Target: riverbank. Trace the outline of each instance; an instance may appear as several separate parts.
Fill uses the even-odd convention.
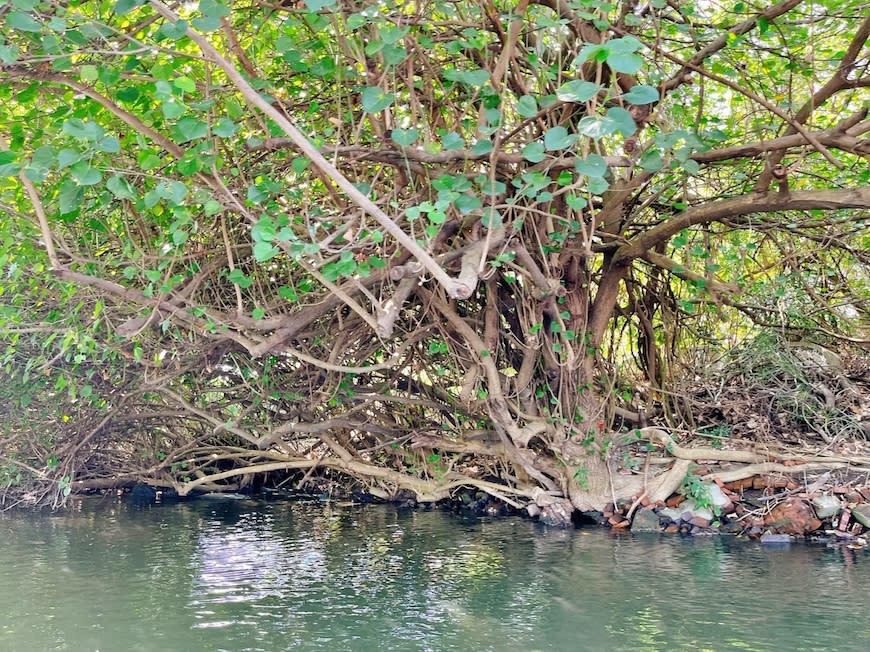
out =
[[[574,512],[568,521],[550,521],[533,502],[524,508],[518,509],[484,492],[471,489],[461,490],[447,500],[419,503],[410,492],[397,494],[390,503],[401,509],[447,511],[470,517],[496,517],[521,516],[541,523],[551,528],[596,528],[643,533],[660,533],[687,536],[736,535],[770,544],[784,544],[801,540],[840,542],[854,549],[866,548],[870,542],[870,482],[865,474],[841,474],[835,478],[827,471],[804,485],[792,479],[776,475],[759,475],[735,482],[705,481],[702,474],[684,484],[684,493],[676,493],[654,505],[643,497],[609,506],[602,512]],[[266,489],[257,494],[201,494],[183,500],[261,498],[316,500],[350,506],[386,502],[367,493],[303,492]],[[123,495],[125,500],[140,506],[179,500],[172,492],[160,492],[144,485],[137,485]]]

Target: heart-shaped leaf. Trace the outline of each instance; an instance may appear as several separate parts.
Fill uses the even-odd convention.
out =
[[[559,87],[556,92],[558,99],[567,102],[584,102],[595,96],[601,89],[600,85],[584,80],[572,80]]]
[[[548,130],[544,136],[544,146],[547,151],[551,151],[570,147],[579,137],[575,134],[569,134],[566,128],[561,126],[557,126]]]

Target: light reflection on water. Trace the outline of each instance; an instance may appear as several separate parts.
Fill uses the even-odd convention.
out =
[[[549,531],[522,519],[466,520],[436,512],[398,512],[390,507],[344,508],[326,504],[211,500],[137,510],[123,504],[86,501],[80,514],[0,517],[0,650],[35,652],[41,650],[665,650],[870,650],[870,553],[818,546],[765,549],[758,544],[725,538],[694,539],[617,536],[599,530]]]

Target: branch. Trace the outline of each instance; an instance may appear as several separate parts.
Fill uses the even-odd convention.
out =
[[[370,215],[407,250],[424,265],[446,290],[450,297],[463,299],[469,297],[473,290],[450,277],[425,250],[421,247],[373,202],[358,189],[314,147],[302,133],[280,112],[259,95],[229,62],[201,35],[187,27],[186,36],[196,43],[202,52],[224,71],[248,103],[258,108],[278,125],[292,140],[299,149],[325,174],[329,177],[356,203]],[[150,0],[150,4],[161,15],[174,24],[178,21],[178,16],[159,0]]]
[[[766,192],[754,193],[733,198],[702,204],[688,209],[682,213],[643,232],[618,249],[613,260],[614,265],[626,265],[636,258],[641,257],[656,245],[665,242],[685,228],[696,225],[749,214],[795,210],[865,208],[870,208],[870,186],[839,190],[823,190],[782,193]]]
[[[840,61],[837,70],[830,80],[809,99],[794,116],[793,123],[786,132],[786,137],[800,130],[795,127],[804,123],[808,120],[814,110],[836,93],[852,85],[848,80],[848,73],[865,43],[870,36],[870,15],[868,15],[859,27],[849,46]],[[778,152],[769,158],[764,171],[756,183],[756,189],[766,189],[771,180],[773,167],[782,160],[784,153]]]
[[[52,236],[42,202],[32,182],[26,175],[25,169],[22,168],[19,173],[19,178],[28,195],[37,218],[42,237],[51,268],[55,270],[62,268],[54,248]],[[9,151],[5,138],[0,137],[0,151]]]
[[[687,70],[692,66],[701,65],[708,57],[724,48],[737,36],[743,35],[754,29],[760,18],[770,21],[786,13],[800,4],[804,0],[785,0],[766,9],[734,26],[700,50],[687,61],[681,70],[662,85],[662,94],[672,90],[684,83]],[[625,33],[620,30],[619,33]]]
[[[802,134],[793,134],[764,141],[744,144],[691,155],[691,159],[703,164],[732,159],[754,157],[765,152],[783,151],[790,148],[804,146],[808,142]],[[862,154],[870,154],[870,140],[865,139],[860,140],[846,130],[850,127],[841,124],[834,128],[812,134],[817,141],[826,146],[848,152]],[[865,108],[853,115],[848,122],[853,118],[858,117],[863,120],[869,110]]]

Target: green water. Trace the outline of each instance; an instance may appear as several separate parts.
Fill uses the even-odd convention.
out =
[[[71,651],[316,650],[870,650],[870,553],[820,546],[777,548],[726,538],[635,537],[598,530],[550,531],[522,519],[467,520],[445,513],[301,503],[210,500],[137,508],[123,504],[84,500],[73,514],[0,516],[0,650],[6,652]]]

